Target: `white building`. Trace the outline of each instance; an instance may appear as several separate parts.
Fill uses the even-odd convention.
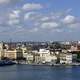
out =
[[[51,55],[49,50],[44,49],[40,49],[39,52],[42,64],[43,63],[49,62],[47,63],[49,63],[55,60],[57,60],[57,57],[53,55]]]
[[[33,62],[33,55],[28,53],[23,53],[23,56],[26,60],[26,64],[29,63],[29,64]]]
[[[72,62],[73,57],[71,53],[62,53],[60,56],[60,63],[63,64],[63,63],[66,64],[71,64]]]
[[[72,63],[72,59],[73,59],[72,53],[67,53],[66,56],[66,64],[71,64]]]

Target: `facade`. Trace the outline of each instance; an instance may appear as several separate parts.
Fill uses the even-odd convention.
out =
[[[33,50],[32,52],[34,60],[33,58],[33,61],[34,63],[39,64],[41,61],[40,55],[38,51],[39,50]]]
[[[65,64],[66,62],[66,54],[65,53],[61,53],[60,56],[60,62],[61,64]]]
[[[70,51],[77,51],[78,50],[77,46],[71,46]]]
[[[4,43],[0,42],[0,61],[3,55],[4,55],[3,52],[3,44]]]
[[[28,53],[23,53],[23,56],[26,60],[26,64],[31,64],[33,62],[33,58],[34,59],[32,54]]]
[[[40,49],[39,52],[42,64],[43,63],[51,63],[53,60],[53,62],[58,58],[54,55],[51,55],[49,50],[44,49]]]
[[[27,48],[25,47],[20,48],[22,49],[22,53],[26,53],[27,52]]]
[[[50,54],[49,50],[44,49],[40,49],[39,52],[41,60],[42,63],[46,63],[46,61],[50,62],[48,61],[49,59],[47,61],[47,56],[48,58]]]
[[[66,64],[71,64],[73,59],[72,53],[67,53],[66,56]]]
[[[20,59],[19,60],[23,58],[23,52],[21,48],[17,48],[19,49],[16,49],[16,59]]]
[[[14,50],[4,50],[4,57],[11,59],[16,59],[16,49]]]
[[[40,54],[35,54],[34,57],[34,62],[37,64],[41,63],[41,61]]]
[[[60,63],[63,64],[71,64],[73,59],[73,57],[72,53],[61,53],[60,56]]]
[[[33,44],[28,45],[26,46],[21,43],[21,44],[15,43],[11,44],[13,43],[4,43],[0,42],[0,59],[4,58],[5,57],[9,58],[10,59],[16,59],[18,62],[18,60],[21,61],[25,61],[26,59],[26,63],[30,63],[28,64],[35,63],[37,64],[42,63],[44,64],[49,63],[55,63],[59,64],[57,63],[65,64],[63,63],[67,64],[76,63],[78,58],[79,62],[80,62],[80,41],[78,45],[75,43],[76,44],[67,42],[65,43],[61,43],[64,44],[62,49],[55,49],[55,48],[53,49],[52,47],[52,50],[48,44],[48,47],[44,48],[44,47],[43,48],[42,47],[43,46],[45,45],[43,44],[40,45],[42,46],[38,46],[37,44],[38,49],[35,48],[34,50],[33,48]],[[34,47],[35,47],[36,42],[35,44],[34,42]],[[42,48],[43,49],[41,49],[39,48]],[[18,44],[18,46],[16,45]]]
[[[27,63],[29,64],[33,63],[33,59],[34,59],[32,54],[27,54],[26,59]]]

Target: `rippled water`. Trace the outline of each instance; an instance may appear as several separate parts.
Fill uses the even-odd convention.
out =
[[[0,67],[0,80],[80,80],[80,67],[79,66],[73,67],[67,66],[69,67],[58,67],[44,66],[36,66],[22,65],[16,65],[12,66]]]

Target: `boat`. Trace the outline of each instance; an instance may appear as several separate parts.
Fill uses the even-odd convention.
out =
[[[0,66],[4,66],[11,65],[17,64],[16,63],[10,60],[1,60],[0,62]]]

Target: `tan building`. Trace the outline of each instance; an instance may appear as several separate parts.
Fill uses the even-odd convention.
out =
[[[0,42],[0,61],[3,55],[3,44],[4,43]]]
[[[5,50],[4,53],[4,57],[6,57],[10,59],[16,59],[16,49],[14,50]]]

